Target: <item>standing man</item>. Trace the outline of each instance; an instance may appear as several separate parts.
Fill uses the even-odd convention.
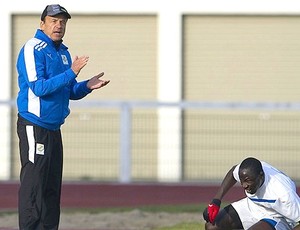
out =
[[[226,175],[218,191],[212,201],[204,211],[203,216],[206,221],[205,230],[228,230],[235,229],[258,230],[283,230],[300,229],[299,223],[300,219],[300,199],[293,181],[286,175],[272,166],[253,157],[248,157],[239,164],[232,167]],[[219,212],[221,201],[224,196],[236,182],[239,182],[245,191],[246,197],[227,206]]]
[[[63,164],[63,147],[60,127],[70,112],[69,107],[69,100],[79,100],[95,90],[107,85],[110,81],[100,79],[105,73],[100,73],[86,81],[77,82],[76,78],[89,59],[88,56],[75,57],[73,63],[67,47],[62,43],[68,20],[71,16],[64,7],[57,4],[46,6],[41,15],[40,29],[37,30],[35,36],[26,43],[20,51],[17,62],[19,91],[17,99],[18,112],[17,131],[19,139],[20,156],[21,164],[19,198],[19,230],[58,230],[60,215],[60,202]]]

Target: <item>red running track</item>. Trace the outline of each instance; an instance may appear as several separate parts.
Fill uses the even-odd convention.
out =
[[[85,207],[89,208],[98,207],[134,207],[150,205],[193,204],[209,202],[213,197],[217,190],[218,186],[214,185],[183,184],[171,183],[167,184],[159,183],[132,183],[128,184],[112,183],[97,183],[63,182],[61,204],[62,208],[68,208]],[[18,198],[18,182],[0,182],[0,209],[17,209]],[[236,186],[224,197],[224,201],[230,202],[238,199],[244,197],[244,193],[241,187]],[[300,191],[298,186],[298,195]]]

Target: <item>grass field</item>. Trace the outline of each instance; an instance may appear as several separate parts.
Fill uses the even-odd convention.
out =
[[[199,213],[199,217],[203,216],[200,210],[204,210],[206,206],[206,204],[198,204],[196,205],[176,205],[150,206],[138,207],[139,210],[146,212],[157,213],[161,212],[174,213]],[[161,227],[153,229],[154,230],[204,230],[204,223],[184,223],[185,222],[169,227]],[[132,211],[134,209],[130,208],[125,208],[127,207],[123,208],[103,208],[89,209],[91,208],[85,209],[80,209],[80,211],[92,213],[107,212],[117,212],[119,213]],[[73,212],[77,210],[75,209],[67,209],[63,211],[66,212]]]
[[[204,229],[204,224],[192,223],[184,223],[170,227],[165,227],[154,229],[157,230],[204,230],[205,228]]]
[[[142,210],[152,212],[159,212],[163,211],[173,213],[179,212],[177,213],[184,212],[190,212],[199,213],[199,210],[204,210],[204,209],[206,206],[206,204],[202,204],[200,205],[187,205],[167,206],[158,206],[141,208]],[[171,227],[167,227],[157,228],[154,230],[204,230],[204,224],[202,223],[182,223]]]
[[[152,220],[148,224],[146,229],[159,230],[204,230],[204,224],[202,218],[202,210],[207,206],[204,204],[197,204],[193,205],[164,205],[142,206],[131,208],[127,207],[103,208],[64,208],[61,210],[65,217],[72,218],[71,222],[78,221],[83,222],[81,221],[93,220],[91,218],[96,216],[100,227],[102,219],[105,223],[107,221],[98,217],[105,215],[107,220],[107,214],[113,218],[113,223],[119,222],[119,217],[124,218],[120,220],[125,224],[124,229],[128,229],[128,224],[126,228],[126,223],[128,223],[136,229],[134,220],[139,218],[143,219]],[[17,215],[16,210],[12,211],[0,211],[0,230],[4,227],[11,227],[9,229],[16,229],[17,225]],[[87,229],[77,225],[76,228],[70,228],[65,226],[60,229]],[[78,217],[78,213],[83,214]],[[96,228],[99,229],[106,229],[108,228]],[[151,223],[157,223],[153,225],[153,227]],[[112,227],[108,229],[114,229],[112,225]],[[162,224],[162,219],[165,224]],[[123,228],[118,227],[119,230]],[[10,225],[6,225],[10,222]],[[90,229],[96,229],[95,227]],[[12,217],[14,218],[7,218]]]
[[[204,210],[206,208],[207,204],[196,204],[194,205],[189,204],[185,205],[155,205],[151,206],[151,205],[137,207],[139,210],[149,212],[159,212],[178,213],[182,212],[195,213],[199,213],[200,210]],[[108,207],[103,208],[99,207],[100,208],[63,208],[62,211],[67,213],[70,212],[80,211],[92,213],[111,212],[126,212],[134,209],[136,208],[128,207],[116,207],[106,208]]]

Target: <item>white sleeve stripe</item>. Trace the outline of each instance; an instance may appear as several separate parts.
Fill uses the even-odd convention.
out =
[[[36,68],[35,63],[34,52],[34,48],[37,44],[40,41],[36,39],[31,39],[31,40],[27,42],[24,48],[24,56],[26,68],[27,73],[28,77],[28,80],[31,82],[36,80],[37,78]]]
[[[43,48],[47,45],[45,42],[41,42],[41,40],[34,38],[27,42],[24,48],[24,56],[27,74],[29,82],[32,82],[37,80],[36,64],[35,65],[34,49],[38,47],[38,51],[39,50],[41,50],[39,48]],[[28,94],[28,111],[34,114],[39,117],[40,117],[40,98],[35,95],[29,87]]]

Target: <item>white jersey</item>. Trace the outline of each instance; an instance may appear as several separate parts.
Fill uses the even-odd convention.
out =
[[[285,218],[287,222],[294,223],[300,221],[300,200],[299,196],[296,191],[296,187],[294,182],[286,175],[280,171],[265,162],[261,162],[265,176],[265,180],[263,184],[257,191],[255,194],[250,194],[245,191],[246,195],[253,204],[263,207],[274,217]],[[238,173],[240,164],[235,167],[233,173],[234,178],[240,183],[240,179]]]

